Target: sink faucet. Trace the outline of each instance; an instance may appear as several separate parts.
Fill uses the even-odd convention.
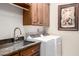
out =
[[[14,42],[18,39],[18,35],[16,38],[15,34],[16,36],[16,32],[17,28],[20,32],[20,36],[22,34],[21,29],[18,27],[17,26],[14,30]]]

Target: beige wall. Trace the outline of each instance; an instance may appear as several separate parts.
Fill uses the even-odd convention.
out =
[[[78,57],[79,53],[79,31],[58,31],[58,4],[54,3],[53,3],[51,4],[50,5],[50,27],[48,31],[50,34],[59,35],[62,37],[62,55],[69,56],[76,56],[77,55]]]

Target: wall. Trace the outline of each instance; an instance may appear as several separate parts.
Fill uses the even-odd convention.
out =
[[[58,31],[58,5],[60,4],[53,3],[51,4],[50,5],[50,27],[48,31],[50,34],[56,35],[60,35],[62,38],[62,55],[67,56],[79,56],[79,31]]]
[[[40,33],[41,32],[43,31],[43,26],[38,26],[26,25],[28,26],[24,26],[24,31],[27,33],[35,34],[39,32],[37,30],[38,28]]]
[[[13,36],[15,26],[16,27],[20,27],[21,31],[23,32],[22,18],[22,10],[18,8],[16,8],[16,7],[6,3],[4,4],[5,3],[1,4],[0,2],[0,41],[1,39],[12,38]]]

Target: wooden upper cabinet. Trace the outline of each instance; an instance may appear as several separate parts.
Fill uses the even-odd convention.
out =
[[[29,11],[23,10],[23,25],[31,25],[32,21],[31,16],[31,12]]]
[[[38,25],[38,13],[37,9],[38,11],[38,7],[37,3],[35,3],[31,5],[31,12],[32,20],[31,20],[33,25]]]
[[[50,13],[49,15],[50,12],[49,9],[50,11],[49,4],[43,4],[43,25],[45,26],[49,26],[49,22],[50,18],[49,20]]]
[[[43,25],[43,4],[42,3],[38,3],[38,23],[39,25]]]
[[[28,11],[23,11],[23,24],[26,25],[35,25],[44,26],[42,25],[47,26],[49,25],[49,4],[45,3],[32,3],[31,6],[30,11],[26,12]]]
[[[38,24],[37,13],[37,3],[33,3],[35,4],[31,4],[30,11],[27,11],[23,10],[23,25],[38,25],[37,22]]]

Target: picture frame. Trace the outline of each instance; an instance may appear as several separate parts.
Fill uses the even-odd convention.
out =
[[[78,4],[77,3],[73,3],[73,4],[59,5],[58,6],[58,30],[67,31],[78,31]]]

